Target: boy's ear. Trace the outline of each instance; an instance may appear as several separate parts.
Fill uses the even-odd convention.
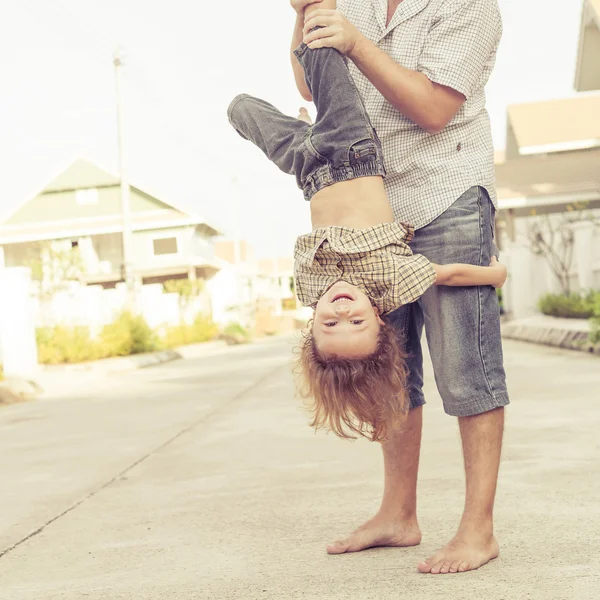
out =
[[[375,313],[376,314],[378,323],[383,326],[384,325],[385,325],[384,321],[381,318],[379,309],[374,303],[372,306]]]

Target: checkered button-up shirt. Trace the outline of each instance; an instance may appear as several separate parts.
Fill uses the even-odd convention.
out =
[[[335,226],[317,229],[297,239],[294,256],[295,262],[296,291],[302,304],[314,307],[322,295],[336,282],[342,280],[358,287],[370,298],[381,314],[386,314],[405,304],[415,301],[434,283],[436,276],[431,264],[423,255],[413,255],[408,245],[414,234],[413,228],[395,221],[364,229],[357,229]]]
[[[493,68],[502,30],[501,18],[496,0],[403,0],[386,27],[387,0],[338,0],[338,8],[359,30],[366,37],[405,68],[423,73],[433,82],[455,89],[466,97],[466,102],[441,134],[431,135],[405,117],[387,101],[349,59],[349,67],[372,122],[382,141],[387,176],[384,180],[396,219],[413,224],[417,229],[426,225],[441,214],[470,187],[480,185],[486,188],[495,206],[493,147],[489,119],[485,106],[484,87]]]

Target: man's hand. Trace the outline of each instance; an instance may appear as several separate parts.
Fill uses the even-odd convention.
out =
[[[499,262],[495,256],[492,256],[491,261],[489,267],[494,269],[494,279],[493,288],[501,288],[504,284],[507,278],[507,267]]]
[[[302,14],[305,9],[308,5],[321,2],[323,0],[290,0],[290,4],[297,14]]]
[[[327,47],[334,48],[344,55],[350,55],[356,47],[357,41],[361,39],[361,35],[357,28],[352,24],[337,10],[317,9],[306,19],[303,32],[304,36],[303,41],[312,49]],[[315,31],[310,31],[316,27],[322,27]]]

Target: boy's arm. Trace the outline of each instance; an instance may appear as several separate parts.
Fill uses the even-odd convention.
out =
[[[294,50],[300,45],[303,40],[304,34],[303,32],[305,19],[305,11],[308,6],[321,3],[324,0],[290,0],[291,6],[296,12],[296,19],[292,39],[290,52],[293,71],[297,88],[304,100],[308,101],[312,101],[312,96],[305,80],[304,71],[294,54]],[[328,9],[330,6],[331,2],[328,2]],[[314,5],[311,10],[314,10]]]
[[[294,54],[294,50],[299,46],[303,39],[304,16],[304,12],[298,12],[296,18],[292,39],[290,52],[292,67],[297,88],[304,100],[308,101],[312,101],[312,96],[306,83],[303,69],[301,65]]]
[[[494,255],[491,260],[490,266],[484,267],[460,263],[443,265],[432,264],[436,272],[436,278],[435,285],[460,286],[479,286],[490,285],[496,288],[501,288],[506,280],[507,276],[507,270],[506,266],[498,262]]]

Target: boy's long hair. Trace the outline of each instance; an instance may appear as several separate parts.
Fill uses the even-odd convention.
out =
[[[309,323],[308,330],[304,332],[299,348],[295,371],[299,396],[304,400],[312,415],[310,425],[316,429],[327,429],[342,438],[351,439],[362,436],[373,441],[382,441],[387,437],[390,428],[404,420],[408,409],[408,396],[406,385],[408,372],[402,347],[390,327],[381,325],[376,352],[364,358],[350,359],[334,356],[323,356],[318,350],[312,334],[312,323]]]

